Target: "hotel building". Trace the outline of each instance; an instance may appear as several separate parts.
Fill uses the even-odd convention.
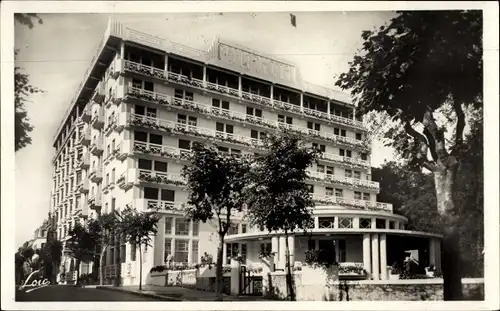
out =
[[[306,249],[328,249],[338,262],[350,262],[362,265],[373,279],[388,279],[386,266],[392,264],[391,238],[412,237],[424,238],[428,262],[439,265],[439,236],[428,233],[405,230],[406,218],[393,213],[391,204],[378,202],[379,184],[371,180],[370,151],[366,141],[368,132],[362,120],[355,118],[355,107],[345,94],[303,82],[298,68],[288,63],[220,39],[215,40],[206,53],[128,28],[118,22],[110,22],[103,38],[54,138],[52,209],[58,239],[66,240],[70,226],[78,221],[130,205],[139,210],[158,207],[163,216],[153,246],[144,252],[144,278],[151,267],[164,264],[169,254],[175,262],[194,264],[206,253],[216,256],[217,237],[214,228],[208,223],[191,222],[184,219],[182,210],[187,200],[185,182],[180,173],[193,142],[209,140],[216,143],[221,152],[251,154],[259,152],[263,134],[286,128],[302,136],[307,143],[323,151],[321,158],[309,170],[310,190],[316,203],[314,214],[315,225],[311,236],[296,235],[289,238],[294,262],[303,262]],[[270,250],[277,253],[273,260],[277,268],[284,268],[284,237],[279,234],[259,231],[242,222],[230,232],[224,252],[226,264],[233,253],[241,254],[246,265],[260,264],[259,253]],[[124,284],[138,284],[138,254],[134,246],[116,240],[116,245],[108,250],[105,261],[106,278],[114,278],[119,270]]]

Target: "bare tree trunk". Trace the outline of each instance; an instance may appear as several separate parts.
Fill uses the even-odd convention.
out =
[[[103,245],[100,253],[99,264],[99,284],[102,285],[104,284],[104,256],[107,249],[107,245]]]
[[[219,241],[217,249],[216,273],[216,289],[215,287],[216,295],[216,301],[221,301],[223,300],[222,296],[223,284],[223,254],[224,240],[224,236],[220,234],[219,235]]]
[[[442,253],[443,254],[441,262],[443,277],[443,295],[445,301],[456,300],[462,300],[463,298],[461,279],[460,251],[459,240],[459,229],[457,225],[456,217],[453,214],[454,205],[453,196],[453,188],[457,169],[455,165],[451,167],[444,168],[434,173],[438,210],[443,219],[444,230],[443,234]]]
[[[143,262],[142,257],[142,246],[140,242],[139,244],[139,253],[140,261],[139,278],[139,289],[141,292],[142,288],[142,266]]]
[[[286,262],[286,270],[287,268],[286,275],[286,279],[288,291],[289,296],[291,301],[295,301],[295,296],[293,280],[290,261],[290,253],[288,239],[288,233],[286,229],[285,231],[285,248],[286,252],[285,256]]]

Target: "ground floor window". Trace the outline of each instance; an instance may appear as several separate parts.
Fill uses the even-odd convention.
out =
[[[174,261],[180,263],[188,263],[189,247],[189,240],[184,240],[178,239],[176,240],[175,241],[175,246]]]
[[[192,243],[192,250],[191,259],[191,263],[194,264],[198,263],[199,245],[198,241],[197,240],[193,240]]]

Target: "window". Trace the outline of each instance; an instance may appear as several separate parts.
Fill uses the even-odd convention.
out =
[[[190,92],[186,91],[184,97],[185,100],[193,101],[193,99],[194,97],[192,92]]]
[[[165,217],[165,235],[171,235],[172,233],[172,226],[173,218],[171,217]]]
[[[256,139],[263,139],[266,135],[266,133],[264,132],[259,132],[255,130],[251,130],[251,138]]]
[[[319,151],[324,152],[326,152],[326,146],[324,145],[319,145],[316,143],[312,143],[312,147],[316,149],[319,149]]]
[[[369,218],[360,218],[359,221],[359,228],[362,229],[367,229],[371,228],[371,219]]]
[[[356,139],[358,140],[362,140],[362,134],[360,133],[356,133]]]
[[[334,175],[334,167],[328,166],[326,166],[326,174],[329,175]]]
[[[247,232],[247,225],[246,224],[242,224],[241,227],[241,233],[243,234]]]
[[[338,197],[343,197],[343,189],[337,189],[336,187],[335,192],[335,196]]]
[[[386,223],[385,219],[376,219],[376,229],[386,229]]]
[[[234,129],[233,125],[221,123],[220,122],[216,122],[216,130],[220,132],[224,132],[232,134],[234,133]]]
[[[115,168],[113,168],[111,174],[111,181],[114,185],[115,181],[115,175],[116,177],[115,172]]]
[[[134,137],[135,141],[147,142],[147,133],[143,132],[135,131],[134,133]]]
[[[157,200],[158,198],[158,189],[156,188],[144,187],[144,198],[146,199]]]
[[[231,235],[238,234],[238,225],[236,224],[231,224],[228,230],[227,235]]]
[[[109,156],[111,152],[110,151],[110,146],[108,143],[106,150],[106,155]]]
[[[353,228],[353,219],[351,218],[339,217],[339,228]]]
[[[106,174],[105,185],[109,185],[109,173]]]
[[[342,129],[341,129],[340,133],[342,134],[339,136],[346,137],[346,130]]]
[[[229,153],[229,148],[221,146],[217,146],[218,151],[221,152],[225,153]]]
[[[354,177],[353,178],[357,179],[361,179],[361,175],[360,171],[354,171]]]
[[[354,199],[357,200],[361,200],[362,194],[361,196],[361,192],[355,191],[354,194]]]
[[[114,151],[115,149],[115,139],[113,139],[111,145],[111,150]]]
[[[317,172],[322,173],[326,172],[325,171],[325,169],[324,165],[319,165],[318,163],[317,168]]]
[[[145,108],[144,106],[136,105],[135,106],[135,114],[139,115],[143,115],[144,117],[145,113]]]
[[[181,149],[190,150],[191,148],[191,142],[188,140],[179,139],[178,146]]]
[[[181,240],[177,239],[176,241],[175,239],[175,250],[174,261],[176,262],[183,263],[187,263],[188,261],[189,248],[189,244],[188,240]]]
[[[370,201],[370,193],[363,193],[363,200],[368,201]]]
[[[309,193],[313,194],[314,192],[314,185],[310,184],[306,185],[308,186]]]
[[[346,150],[346,156],[350,158],[352,157],[352,151],[350,150]]]
[[[197,240],[193,240],[192,243],[192,250],[191,263],[194,264],[198,262],[199,246],[199,242]]]
[[[365,153],[361,153],[361,160],[362,160],[366,161],[367,159],[367,154]]]
[[[111,211],[112,213],[115,209],[116,203],[116,198],[112,198],[111,203]]]
[[[150,134],[149,141],[149,142],[154,144],[161,145],[163,144],[163,137],[162,135]]]
[[[193,236],[199,236],[199,222],[197,221],[192,221],[193,228],[192,233]]]
[[[135,79],[135,77],[132,81],[132,86],[133,88],[137,88],[142,89],[142,81],[138,79]]]
[[[155,118],[157,117],[157,110],[154,108],[147,108],[146,112],[146,116],[148,117]]]
[[[183,92],[183,90],[177,89],[175,89],[174,92],[174,97],[176,98],[180,98],[182,99],[184,95]]]
[[[319,131],[320,131],[320,124],[315,123],[311,122],[307,122],[307,128],[312,130]]]
[[[227,256],[226,260],[226,264],[230,264],[232,258],[237,256],[239,251],[239,244],[237,243],[232,243],[234,244],[229,243],[227,244],[226,245],[226,256]]]
[[[138,159],[138,168],[141,169],[148,170],[152,170],[152,162],[151,160],[143,159]]]
[[[325,194],[327,197],[332,196],[334,196],[334,189],[330,187],[326,187],[325,190]]]
[[[184,124],[188,123],[187,122],[186,119],[187,119],[186,115],[178,114],[177,121],[177,123]]]
[[[168,262],[168,258],[171,253],[172,241],[173,240],[169,238],[165,238],[164,245],[164,262]]]
[[[339,262],[346,262],[346,241],[344,240],[338,240],[339,246]]]
[[[253,116],[257,117],[262,118],[262,110],[257,108],[249,107],[247,106],[246,110],[246,114],[249,116]]]
[[[161,193],[160,193],[162,201],[175,202],[175,192],[174,190],[166,189],[161,189]]]
[[[175,221],[175,235],[182,235],[186,236],[189,235],[189,221],[183,218],[176,218]]]
[[[293,118],[288,116],[280,115],[278,115],[278,122],[283,123],[289,124],[293,124]]]
[[[197,118],[195,117],[189,116],[188,119],[188,124],[189,126],[193,126],[196,127],[197,125]]]
[[[343,149],[339,149],[339,155],[341,156],[345,156],[345,150]]]
[[[154,170],[156,171],[163,172],[167,172],[167,162],[159,161],[155,161],[154,164]]]
[[[154,83],[148,81],[144,81],[144,89],[148,91],[154,92]]]
[[[345,169],[345,177],[348,178],[352,178],[352,170]]]
[[[340,131],[340,129],[338,128],[334,128],[334,135],[339,135]]]
[[[389,229],[395,229],[395,222],[394,221],[390,221],[389,224]]]
[[[260,246],[260,252],[264,254],[271,253],[272,251],[272,243],[261,243]]]
[[[212,106],[218,108],[224,109],[225,110],[229,110],[229,102],[225,101],[221,101],[218,99],[213,98],[212,101]]]

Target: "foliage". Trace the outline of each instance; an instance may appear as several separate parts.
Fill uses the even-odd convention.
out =
[[[216,267],[216,291],[218,300],[222,300],[222,271],[224,238],[232,224],[232,216],[243,211],[246,196],[245,195],[248,184],[248,174],[250,170],[250,164],[247,158],[238,156],[234,154],[219,153],[215,146],[194,143],[188,165],[184,166],[182,174],[187,181],[188,199],[188,205],[186,211],[186,216],[189,220],[215,223],[219,239]]]
[[[389,23],[373,31],[362,31],[363,48],[355,55],[347,73],[342,73],[336,84],[343,89],[350,89],[353,97],[357,99],[359,114],[373,111],[387,113],[394,123],[385,134],[386,143],[394,148],[405,160],[409,167],[415,169],[425,168],[434,173],[437,207],[443,221],[443,252],[444,300],[462,300],[461,274],[458,219],[454,212],[456,199],[454,192],[457,171],[461,160],[461,151],[464,146],[464,132],[467,116],[470,112],[482,108],[483,71],[482,50],[482,11],[400,11]]]
[[[306,181],[308,177],[306,169],[316,160],[319,152],[316,148],[307,147],[301,143],[299,137],[285,132],[277,135],[267,135],[263,143],[266,151],[256,157],[251,173],[251,186],[247,195],[250,223],[254,226],[271,231],[283,230],[285,234],[286,263],[287,273],[286,277],[290,300],[295,300],[293,281],[291,274],[288,234],[298,230],[305,231],[313,226],[311,211],[314,204]]]
[[[315,267],[327,267],[335,265],[339,265],[338,264],[334,259],[332,256],[331,252],[329,252],[325,250],[309,250],[305,251],[305,263],[308,265]]]
[[[297,230],[306,230],[312,227],[311,209],[314,205],[307,183],[307,169],[317,158],[318,153],[316,149],[307,147],[300,143],[299,137],[285,133],[281,135],[268,135],[264,141],[265,153],[257,156],[251,172],[252,186],[247,195],[247,201],[249,209],[249,218],[252,224],[269,231],[284,230],[291,233]]]
[[[141,212],[127,205],[121,212],[117,213],[118,221],[115,233],[119,236],[124,236],[125,240],[131,244],[139,245],[140,265],[139,274],[139,290],[142,290],[142,245],[146,248],[152,245],[152,236],[156,235],[157,231],[157,226],[160,216],[156,211],[149,211]]]
[[[25,106],[28,101],[29,96],[33,94],[43,92],[42,90],[31,85],[29,81],[29,75],[23,72],[20,67],[16,66],[15,69],[14,79],[15,83],[15,151],[17,151],[31,143],[31,139],[28,134],[34,128],[29,124],[29,120]],[[33,20],[38,20],[39,25],[43,23],[42,19],[33,13],[16,13],[14,16],[16,21],[23,25],[27,26],[31,29],[34,25]],[[15,51],[15,55],[17,56],[17,51]]]
[[[74,226],[69,231],[70,239],[66,243],[66,247],[70,250],[71,256],[78,260],[83,261],[89,261],[93,259],[95,252],[97,244],[98,245],[93,232],[89,226],[85,226],[76,221]]]

